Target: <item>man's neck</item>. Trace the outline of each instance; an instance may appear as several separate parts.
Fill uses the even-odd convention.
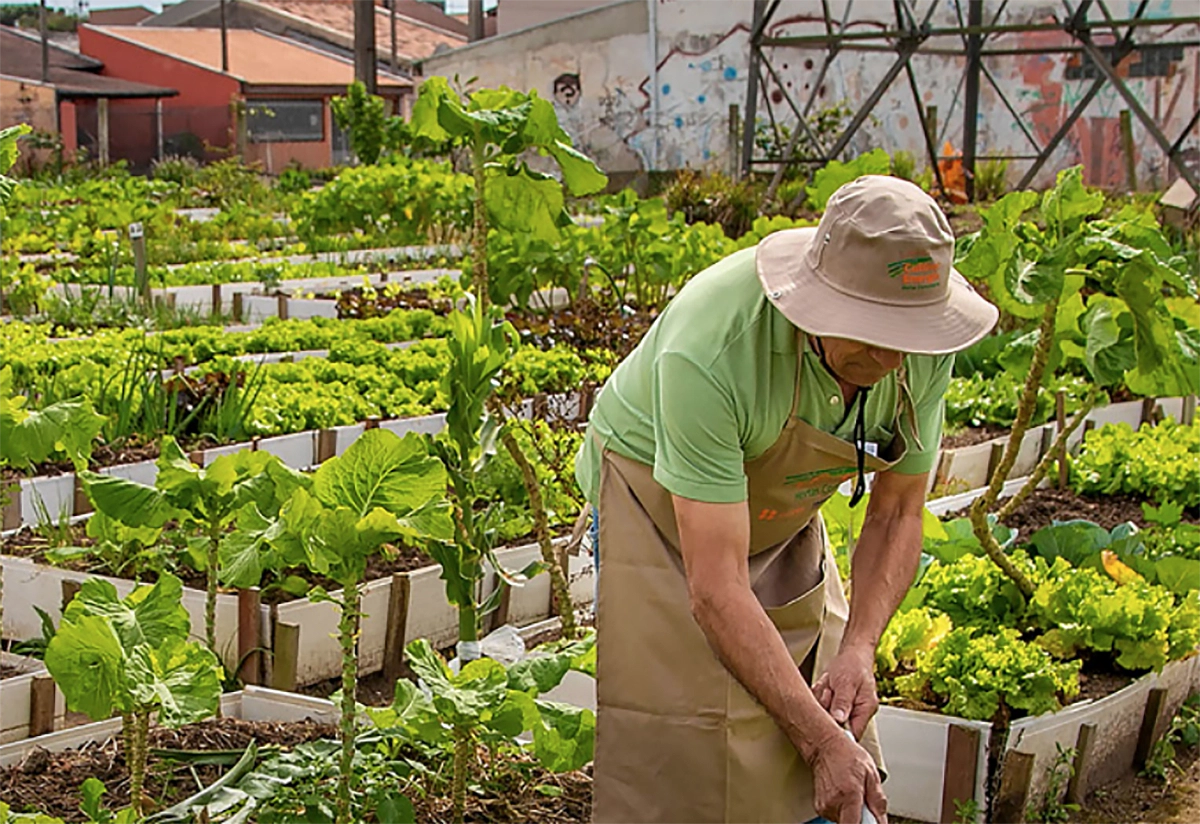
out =
[[[845,405],[849,406],[855,399],[859,387],[843,379],[832,367],[822,353],[822,347],[817,336],[808,335],[809,344],[813,350],[818,353],[821,364],[839,386]]]

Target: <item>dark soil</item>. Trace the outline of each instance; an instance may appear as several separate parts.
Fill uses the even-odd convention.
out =
[[[0,539],[0,554],[28,558],[38,563],[93,574],[113,574],[94,559],[86,557],[62,564],[51,564],[44,555],[51,546],[47,539],[27,528],[15,535]],[[420,549],[406,546],[390,547],[388,554],[377,554],[370,557],[367,564],[365,581],[388,577],[394,573],[409,571],[432,565],[434,561]],[[202,590],[206,589],[206,575],[186,564],[180,562],[171,571],[180,578],[184,586]],[[282,603],[295,597],[277,587],[271,587],[269,574],[263,589],[263,603]],[[319,585],[330,591],[339,589],[341,585],[331,579],[312,576],[303,570],[287,570],[284,574],[300,574],[314,585]],[[95,542],[87,536],[83,523],[70,527],[71,546],[90,546]],[[138,578],[143,582],[152,583],[158,578],[155,572],[147,571]]]
[[[356,699],[360,704],[375,707],[386,707],[392,704],[394,697],[394,685],[388,681],[381,671],[357,678]],[[321,698],[329,698],[341,688],[341,679],[338,677],[299,687],[294,691],[306,695]],[[403,675],[407,677],[412,676],[406,665]]]
[[[1070,815],[1069,824],[1114,824],[1128,822],[1149,822],[1153,824],[1195,824],[1200,818],[1200,750],[1178,748],[1176,758],[1177,769],[1173,770],[1166,782],[1138,775],[1131,775],[1111,785],[1097,788],[1085,799],[1082,809]]]
[[[1009,435],[1010,428],[988,424],[981,427],[965,429],[953,435],[943,437],[941,443],[942,449],[953,449],[971,446],[989,441],[1002,436]]]
[[[658,311],[639,311],[631,314],[602,307],[591,301],[579,301],[574,306],[546,314],[534,312],[509,312],[508,317],[521,335],[522,343],[545,349],[561,344],[582,350],[602,348],[612,351],[620,360],[634,349],[657,317]]]
[[[527,766],[519,775],[510,764],[491,764],[485,751],[479,751],[479,757],[483,763],[477,766],[477,775],[486,776],[487,783],[483,796],[469,790],[466,799],[465,821],[474,824],[514,824],[532,822],[540,824],[580,824],[591,821],[592,781],[590,765],[579,771],[559,774],[549,773],[539,768]],[[423,824],[447,824],[454,819],[449,797],[418,797],[414,795],[415,819]]]
[[[80,810],[78,788],[89,777],[99,778],[108,790],[102,801],[112,810],[129,804],[129,773],[124,760],[123,747],[118,737],[107,742],[56,753],[36,748],[17,766],[0,770],[0,799],[16,811],[32,809],[73,822],[87,821]],[[226,718],[210,720],[175,730],[152,729],[149,741],[151,748],[193,750],[241,750],[251,742],[288,748],[304,742],[336,736],[336,727],[307,721],[290,723],[252,722]],[[146,796],[161,806],[169,806],[198,791],[190,765],[169,761],[152,751],[146,785]],[[195,766],[198,780],[206,785],[216,780],[226,768],[219,766]]]
[[[24,673],[19,668],[7,665],[0,665],[0,680],[2,680],[18,676]]]
[[[1056,520],[1087,519],[1107,529],[1111,529],[1129,520],[1141,528],[1147,527],[1141,507],[1144,498],[1131,495],[1108,495],[1096,498],[1077,495],[1074,491],[1044,488],[1034,491],[1011,516],[1005,519],[1005,524],[1020,530],[1020,534],[1027,536]],[[1200,519],[1194,511],[1185,511],[1182,517],[1184,522],[1200,524]]]
[[[431,298],[428,291],[418,286],[394,293],[387,291],[386,284],[374,288],[375,297],[367,298],[362,287],[343,290],[337,300],[338,319],[353,318],[359,319],[384,316],[396,309],[421,309],[430,310],[442,315],[448,315],[453,309],[453,302],[448,298]],[[322,294],[322,298],[330,298],[333,294]]]
[[[1079,674],[1080,693],[1071,703],[1087,700],[1098,700],[1119,691],[1133,682],[1139,676],[1113,672],[1087,672],[1085,667]]]
[[[159,453],[159,440],[147,443],[133,442],[117,446],[100,443],[94,446],[88,467],[94,470],[103,467],[129,464],[158,459]],[[0,470],[0,481],[14,481],[29,477],[56,476],[73,472],[75,467],[68,461],[35,464],[32,471],[28,472],[7,468]],[[205,450],[218,446],[217,442],[209,438],[184,439],[182,444],[186,452]]]

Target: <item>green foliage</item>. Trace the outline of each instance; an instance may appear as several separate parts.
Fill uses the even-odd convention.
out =
[[[1078,692],[1079,661],[1057,663],[1038,645],[1022,641],[1017,630],[1006,628],[983,632],[971,627],[956,627],[929,653],[917,656],[916,672],[895,679],[901,694],[910,699],[937,703],[947,713],[971,720],[994,720],[1002,710],[1021,710],[1033,715],[1054,711]]]
[[[323,236],[340,233],[364,233],[374,238],[374,243],[406,244],[419,243],[446,243],[461,235],[471,224],[472,181],[468,176],[453,173],[448,164],[425,160],[390,157],[386,163],[345,169],[318,191],[303,194],[294,213],[297,234],[311,244]]]
[[[18,158],[19,152],[17,142],[20,137],[30,133],[33,129],[27,124],[18,124],[13,126],[0,130],[0,214],[2,214],[12,196],[17,184],[15,180],[6,175]]]
[[[986,287],[988,295],[1005,312],[1020,319],[1040,318],[1047,303],[1057,303],[1056,334],[1049,351],[1051,373],[1060,361],[1074,359],[1097,384],[1108,387],[1124,381],[1134,393],[1149,395],[1185,395],[1200,388],[1195,350],[1184,323],[1175,319],[1165,302],[1169,295],[1189,295],[1184,259],[1174,254],[1149,214],[1129,206],[1108,218],[1098,217],[1104,205],[1103,195],[1083,187],[1081,166],[1059,172],[1056,186],[1040,197],[1032,191],[1011,192],[983,213],[984,229],[963,245],[967,252],[955,264],[964,275]],[[1039,206],[1040,224],[1023,218],[1026,212]]]
[[[990,377],[977,373],[967,377],[955,377],[951,379],[945,397],[945,426],[951,431],[963,427],[979,427],[986,426],[1011,427],[1016,417],[1023,378],[1009,371],[1001,371]],[[1054,417],[1056,392],[1064,392],[1066,414],[1070,416],[1081,407],[1092,387],[1086,378],[1068,375],[1052,379],[1048,386],[1039,387],[1031,424],[1040,425]]]
[[[364,84],[356,79],[348,88],[345,96],[330,98],[330,107],[337,127],[348,131],[350,147],[361,163],[369,165],[376,163],[383,151],[386,134],[386,104],[383,98],[368,93]]]
[[[1125,493],[1146,497],[1158,503],[1174,502],[1190,510],[1200,506],[1200,425],[1184,426],[1168,420],[1156,426],[1144,426],[1135,431],[1126,424],[1109,424],[1087,433],[1079,454],[1071,463],[1071,486],[1079,494],[1104,494]]]
[[[758,213],[758,193],[751,178],[737,182],[721,172],[702,172],[691,169],[682,169],[662,194],[669,213],[681,212],[688,224],[703,223],[720,225],[728,237],[737,238],[749,231]]]
[[[571,222],[563,208],[563,189],[554,178],[531,169],[522,157],[529,149],[554,159],[569,194],[583,196],[601,191],[607,183],[607,177],[585,156],[572,147],[570,138],[558,123],[553,105],[533,91],[527,94],[503,87],[472,92],[465,103],[444,77],[432,77],[422,83],[411,115],[414,135],[436,141],[449,140],[471,147],[474,163],[485,179],[483,198],[491,226],[502,230],[528,233],[545,240],[556,240],[559,227]]]
[[[936,614],[925,608],[917,608],[896,613],[889,623],[876,647],[875,658],[876,671],[882,675],[893,673],[902,666],[911,669],[915,665],[918,654],[930,652],[951,631],[952,625],[950,618],[944,614]]]
[[[822,212],[833,193],[843,185],[865,175],[886,175],[890,173],[892,160],[884,149],[876,148],[847,162],[833,160],[814,174],[812,182],[806,189],[808,196],[807,206],[812,210]]]
[[[1161,781],[1167,781],[1172,771],[1184,772],[1176,760],[1178,747],[1193,749],[1200,745],[1200,695],[1191,695],[1180,707],[1178,711],[1173,717],[1167,730],[1155,744],[1143,770],[1143,774]]]
[[[172,560],[164,548],[157,545],[163,529],[151,527],[129,527],[101,512],[96,512],[88,520],[85,530],[92,543],[85,546],[70,546],[47,549],[44,557],[53,564],[65,564],[87,558],[93,559],[100,570],[119,577],[128,577],[138,581],[145,571],[164,572]]]
[[[977,201],[994,201],[1003,196],[1008,190],[1008,172],[1010,161],[1006,158],[999,158],[979,161],[976,166],[974,194]]]
[[[1022,625],[1025,613],[1024,599],[1014,583],[984,555],[965,554],[951,563],[935,563],[929,566],[919,585],[924,597],[924,605],[946,614],[957,627],[977,627],[989,629]],[[1033,565],[1022,552],[1016,551],[1011,556],[1020,567],[1032,570]]]
[[[91,455],[92,443],[102,429],[104,418],[96,413],[87,399],[69,400],[49,405],[38,411],[29,411],[24,408],[27,398],[13,393],[12,369],[7,365],[0,369],[0,464],[28,469],[32,466],[60,456],[69,459],[77,469],[85,468]]]
[[[1075,748],[1065,747],[1056,741],[1056,757],[1048,772],[1046,786],[1043,792],[1041,802],[1037,808],[1027,811],[1025,820],[1040,822],[1047,824],[1064,824],[1070,820],[1073,814],[1079,812],[1080,806],[1074,803],[1064,803],[1061,798],[1074,772],[1076,752]]]
[[[1120,585],[1102,571],[1072,568],[1064,558],[1058,558],[1040,582],[1030,605],[1031,617],[1046,631],[1038,640],[1039,644],[1060,658],[1075,658],[1083,650],[1112,654],[1118,666],[1132,671],[1159,670],[1169,661],[1177,660],[1193,653],[1200,640],[1200,592],[1192,591],[1177,600],[1167,588],[1146,582],[1140,576]]]
[[[68,707],[99,721],[116,712],[128,714],[156,712],[160,724],[172,727],[201,720],[216,713],[220,694],[220,666],[212,652],[188,639],[190,620],[181,603],[182,585],[176,577],[165,573],[154,586],[142,586],[121,600],[110,582],[97,579],[85,581],[77,597],[68,605],[60,625],[46,652],[45,663],[66,698]]]

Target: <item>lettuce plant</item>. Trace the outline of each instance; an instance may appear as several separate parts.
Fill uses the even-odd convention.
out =
[[[1037,327],[1009,348],[1028,353],[1028,361],[1005,366],[1025,375],[1011,436],[987,490],[970,508],[974,530],[988,556],[1010,577],[1026,599],[1034,594],[1034,582],[1009,559],[992,535],[986,516],[995,507],[1035,411],[1039,388],[1063,359],[1074,359],[1099,388],[1124,383],[1137,394],[1190,394],[1200,389],[1200,371],[1197,367],[1197,342],[1173,315],[1166,301],[1166,294],[1192,295],[1184,259],[1175,256],[1159,231],[1139,213],[1125,210],[1107,219],[1097,218],[1104,206],[1103,194],[1085,189],[1081,166],[1059,172],[1055,187],[1041,195],[1028,190],[1008,194],[985,212],[982,231],[964,241],[965,254],[956,264],[965,276],[985,285],[991,298],[1009,315],[1037,323]],[[1001,520],[1019,506],[1064,451],[1067,437],[1080,425],[1098,397],[1093,390],[1019,492],[998,511]],[[1040,206],[1037,223],[1024,217],[1032,208]]]
[[[424,440],[413,432],[402,438],[386,430],[376,429],[365,432],[344,454],[326,461],[311,477],[311,482],[294,486],[275,523],[265,523],[257,533],[279,553],[285,566],[303,565],[315,573],[335,580],[341,585],[339,637],[343,653],[341,727],[342,744],[336,818],[340,824],[351,822],[351,797],[356,726],[357,635],[360,617],[360,590],[369,557],[379,552],[385,544],[401,540],[449,539],[452,529],[449,508],[445,502],[446,474],[439,460],[429,456]],[[315,591],[309,598],[334,598]]]
[[[85,581],[75,599],[66,607],[61,624],[46,650],[45,664],[66,698],[68,707],[99,721],[116,712],[122,716],[126,756],[129,764],[131,805],[139,819],[143,811],[142,791],[148,753],[147,738],[151,713],[156,713],[159,724],[174,727],[198,721],[218,713],[221,690],[221,666],[215,655],[199,643],[188,641],[190,619],[181,602],[183,584],[171,574],[162,574],[153,586],[140,586],[122,600],[111,583],[97,579]]]
[[[257,563],[255,536],[243,530],[227,536],[226,531],[244,511],[255,508],[261,513],[274,514],[296,488],[310,483],[306,477],[288,468],[276,456],[263,452],[245,450],[219,457],[205,469],[194,465],[172,437],[163,436],[154,487],[114,476],[88,472],[78,473],[97,511],[131,528],[162,528],[169,520],[201,535],[204,545],[207,586],[205,613],[205,637],[211,651],[217,652],[215,626],[216,593],[222,565],[229,567],[229,576],[235,580]]]

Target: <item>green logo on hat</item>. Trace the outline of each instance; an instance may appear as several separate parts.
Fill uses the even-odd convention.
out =
[[[902,290],[913,290],[931,288],[938,286],[940,282],[940,276],[937,265],[930,256],[921,256],[892,262],[888,264],[887,269],[889,277],[901,276]]]

